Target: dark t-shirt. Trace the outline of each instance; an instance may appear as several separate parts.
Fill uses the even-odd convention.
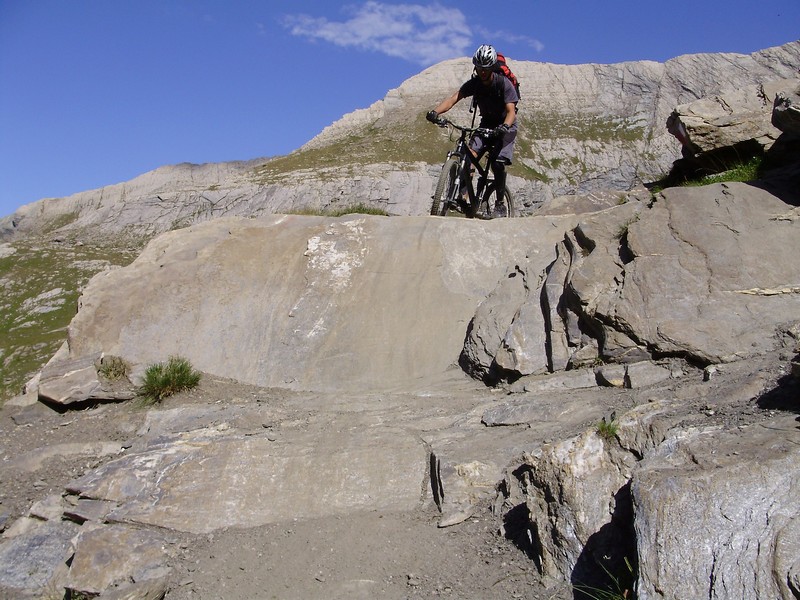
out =
[[[506,104],[519,102],[519,97],[513,85],[508,78],[498,73],[494,73],[491,85],[485,86],[478,77],[473,77],[462,85],[460,89],[460,96],[465,97],[474,96],[481,115],[481,127],[496,127],[504,121],[506,114]]]

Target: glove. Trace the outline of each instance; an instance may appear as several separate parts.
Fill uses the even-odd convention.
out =
[[[493,131],[493,136],[498,138],[502,138],[509,130],[509,126],[504,123],[496,127]]]
[[[430,110],[426,115],[426,119],[430,122],[436,124],[438,124],[439,115],[438,114],[435,110]]]

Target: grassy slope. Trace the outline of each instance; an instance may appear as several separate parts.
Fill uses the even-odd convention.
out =
[[[30,239],[9,244],[16,252],[0,259],[0,288],[2,294],[0,308],[0,401],[18,394],[25,382],[37,372],[66,339],[66,329],[76,311],[80,291],[94,274],[113,265],[122,266],[131,263],[141,248],[135,246],[116,248],[105,245],[83,245],[45,240]]]

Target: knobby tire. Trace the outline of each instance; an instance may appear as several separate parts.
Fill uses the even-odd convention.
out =
[[[459,163],[456,157],[450,157],[444,164],[436,186],[436,190],[433,197],[430,214],[436,216],[446,216],[450,205],[450,200],[454,199],[459,190],[454,190],[458,171]]]
[[[486,214],[489,214],[489,200],[496,197],[495,193],[496,185],[493,181],[492,183],[484,194],[482,201],[482,206],[486,212]],[[516,215],[513,203],[513,198],[507,186],[504,191],[504,197],[508,211],[507,217],[510,218]]]

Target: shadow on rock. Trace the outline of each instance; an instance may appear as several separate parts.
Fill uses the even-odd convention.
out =
[[[632,597],[638,575],[638,565],[636,536],[633,524],[633,511],[629,482],[615,494],[615,508],[610,521],[602,527],[589,538],[572,572],[571,579],[575,600],[585,600],[601,597]]]
[[[767,410],[778,410],[790,412],[794,412],[800,414],[800,380],[795,375],[787,374],[778,380],[776,386],[758,398],[757,403],[760,408]]]

